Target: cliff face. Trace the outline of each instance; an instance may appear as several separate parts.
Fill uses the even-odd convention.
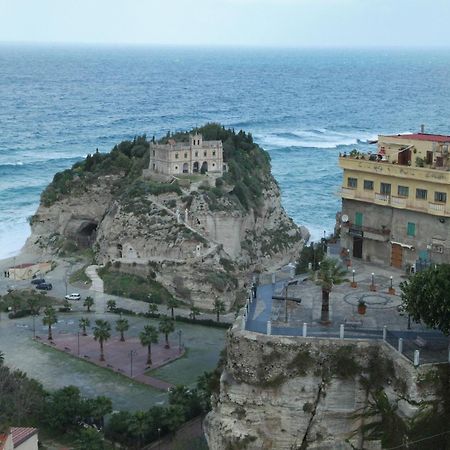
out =
[[[326,450],[364,448],[381,449],[381,442],[373,436],[369,437],[369,424],[378,425],[386,434],[390,431],[383,428],[383,419],[386,423],[393,418],[385,416],[391,412],[405,421],[426,410],[436,398],[433,390],[423,382],[434,371],[430,366],[415,368],[384,344],[358,340],[295,338],[262,335],[241,330],[240,326],[236,325],[228,332],[227,351],[227,364],[221,378],[220,393],[211,412],[206,418],[206,431],[210,450],[241,449],[317,449]],[[396,431],[394,423],[394,433],[402,433],[401,425]],[[236,323],[242,323],[240,316]]]
[[[307,235],[307,231],[299,229],[286,214],[281,205],[279,189],[270,172],[270,167],[257,146],[249,147],[262,162],[260,170],[254,172],[254,181],[241,173],[198,175],[178,179],[156,180],[144,170],[145,158],[123,157],[132,154],[137,144],[132,143],[129,151],[113,150],[111,159],[97,155],[99,170],[91,160],[89,177],[86,177],[86,162],[66,173],[62,173],[43,194],[43,199],[32,221],[32,233],[27,245],[46,253],[69,253],[75,247],[92,247],[99,263],[119,263],[130,272],[134,266],[140,274],[154,273],[159,281],[175,294],[189,293],[189,298],[200,307],[210,307],[216,298],[223,299],[228,307],[236,299],[236,293],[246,278],[246,273],[286,263],[296,258]],[[116,168],[105,172],[106,162]],[[240,181],[239,177],[246,178],[248,185]],[[137,160],[142,170],[135,170]]]

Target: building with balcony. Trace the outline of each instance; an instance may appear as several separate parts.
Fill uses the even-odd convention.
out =
[[[224,170],[222,141],[204,141],[201,134],[189,135],[189,142],[177,142],[170,138],[167,144],[150,143],[150,157],[149,170],[153,172],[168,175],[187,174],[213,172],[217,172],[222,173]]]
[[[372,153],[362,153],[354,150],[348,155],[340,155],[339,162],[343,170],[343,183],[340,194],[342,198],[341,231],[341,244],[355,257],[386,264],[405,269],[420,264],[426,265],[432,262],[450,262],[450,205],[448,201],[450,193],[450,163],[449,159],[450,137],[423,133],[389,136],[379,135],[376,152]]]

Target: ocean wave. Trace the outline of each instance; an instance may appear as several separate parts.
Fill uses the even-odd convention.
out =
[[[4,162],[0,162],[0,169],[5,168],[17,166],[30,166],[51,165],[69,161],[73,161],[73,163],[86,158],[88,154],[82,154],[84,155],[66,156],[54,157],[56,155],[51,155],[52,157],[43,158],[35,159],[28,159],[27,161],[9,162],[10,161]]]
[[[372,133],[364,133],[359,131],[351,132],[343,132],[328,130],[324,128],[318,128],[314,129],[298,130],[291,131],[277,132],[255,135],[256,140],[263,146],[270,148],[307,148],[330,149],[335,149],[342,146],[348,146],[360,144],[366,144],[372,140],[376,140],[376,136]]]

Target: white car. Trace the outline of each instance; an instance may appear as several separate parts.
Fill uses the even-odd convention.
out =
[[[70,300],[79,301],[81,299],[81,295],[78,293],[72,293],[65,296],[65,299]]]

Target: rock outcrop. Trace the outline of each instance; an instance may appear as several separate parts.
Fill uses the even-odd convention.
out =
[[[364,448],[369,449],[381,449],[380,441],[371,439],[362,431],[365,425],[379,423],[382,430],[383,411],[376,408],[383,402],[402,419],[407,420],[422,412],[436,397],[433,390],[423,382],[435,370],[429,366],[415,367],[397,354],[386,343],[363,340],[347,340],[269,336],[241,330],[242,317],[239,317],[227,336],[227,363],[221,378],[220,394],[215,400],[214,405],[205,422],[207,438],[210,450],[222,450],[234,448],[253,450],[268,449],[286,450],[295,449],[314,449],[327,450]]]
[[[238,295],[246,295],[238,289],[246,282],[248,273],[285,264],[295,259],[308,236],[307,231],[296,226],[282,208],[279,189],[270,172],[270,165],[264,153],[244,134],[237,135],[219,128],[218,132],[235,139],[240,138],[261,162],[258,170],[249,171],[245,178],[247,185],[239,180],[240,169],[221,177],[216,174],[207,174],[177,179],[159,180],[149,178],[145,168],[146,141],[134,141],[121,151],[121,145],[105,156],[97,154],[70,170],[57,175],[51,185],[44,191],[42,202],[32,220],[32,234],[27,243],[36,252],[68,254],[76,248],[91,247],[99,264],[114,263],[124,270],[145,275],[151,273],[175,295],[183,297],[184,291],[197,306],[210,308],[216,298],[221,298],[229,308]],[[237,145],[228,143],[225,147],[236,153]],[[141,148],[145,149],[140,158],[132,156]]]

